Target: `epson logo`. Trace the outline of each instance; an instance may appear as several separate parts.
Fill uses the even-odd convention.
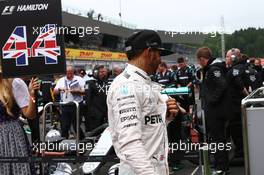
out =
[[[35,11],[41,11],[48,10],[48,8],[49,4],[30,4],[28,5],[18,5],[16,11],[17,12]],[[3,11],[2,14],[3,15],[12,15],[16,7],[17,6],[6,6]]]
[[[15,6],[5,6],[4,10],[2,11],[2,15],[11,15],[13,12],[15,8]]]
[[[121,122],[123,122],[127,120],[130,120],[128,121],[133,120],[137,118],[137,115],[132,115],[130,116],[126,116],[121,118]]]

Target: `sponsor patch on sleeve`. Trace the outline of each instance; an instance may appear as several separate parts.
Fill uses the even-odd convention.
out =
[[[121,86],[120,90],[120,94],[124,95],[128,95],[129,91],[128,86],[126,85],[122,85],[124,86]]]
[[[119,98],[117,98],[117,101],[120,101],[130,99],[134,99],[136,97],[133,95],[129,95],[127,96],[123,96]]]
[[[251,82],[255,82],[256,80],[256,76],[255,75],[251,75],[250,78]]]
[[[137,119],[137,115],[129,115],[127,116],[121,117],[120,120],[122,122],[129,121]]]
[[[219,78],[221,76],[221,72],[218,70],[217,70],[213,72],[215,77]]]
[[[233,73],[232,71],[233,76],[237,76],[239,74],[239,70],[237,69],[233,69]]]
[[[127,128],[135,126],[137,126],[137,123],[132,123],[130,124],[124,125],[123,128]]]
[[[131,108],[127,108],[119,110],[119,114],[127,113],[136,111],[136,107],[129,107]]]

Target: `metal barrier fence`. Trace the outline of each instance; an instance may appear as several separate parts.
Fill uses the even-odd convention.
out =
[[[44,108],[43,113],[44,111],[44,115],[42,119],[43,128],[42,129],[43,134],[42,137],[42,141],[45,142],[46,128],[46,122],[47,110],[48,108],[51,113],[52,109],[52,106],[57,106],[61,107],[62,106],[75,105],[76,107],[76,134],[77,136],[76,141],[76,145],[78,145],[79,145],[80,127],[80,110],[79,103],[75,101],[71,102],[50,102],[45,105]],[[76,156],[79,157],[79,147],[77,146],[76,149]],[[44,173],[44,167],[45,169],[44,163],[43,161],[42,164],[42,173]],[[42,157],[45,157],[45,152],[42,152]],[[77,160],[77,167],[79,167],[79,163]]]
[[[249,96],[242,100],[242,107],[241,105],[242,113],[243,135],[244,148],[245,170],[245,175],[263,175],[264,169],[263,163],[264,161],[264,153],[263,149],[264,141],[263,129],[264,119],[264,87],[263,87],[256,90],[249,95]]]

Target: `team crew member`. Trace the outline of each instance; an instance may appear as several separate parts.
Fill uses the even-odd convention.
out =
[[[168,151],[168,147],[166,127],[166,118],[170,119],[176,116],[178,112],[178,107],[176,101],[160,94],[161,86],[150,79],[149,74],[154,74],[160,63],[160,56],[170,54],[171,52],[161,48],[161,40],[159,36],[155,31],[149,30],[144,30],[132,34],[125,43],[126,47],[126,51],[129,61],[127,66],[123,73],[115,79],[110,87],[107,99],[109,126],[115,151],[120,159],[120,163],[119,174],[126,175],[168,175],[167,157]]]
[[[225,68],[226,66],[225,73],[227,73],[231,68],[233,63],[233,59],[234,59],[232,50],[230,50],[226,53],[225,64]]]
[[[116,77],[123,72],[122,68],[118,66],[115,66],[113,69],[113,75],[111,75],[115,78]]]
[[[177,59],[179,69],[176,71],[175,78],[177,83],[177,87],[188,87],[190,88],[192,92],[191,97],[188,96],[190,95],[184,96],[183,95],[183,99],[184,100],[180,101],[182,107],[187,111],[189,111],[189,107],[190,105],[195,103],[194,92],[194,88],[193,83],[195,78],[193,72],[190,67],[187,66],[185,58],[181,57]]]
[[[176,74],[177,80],[177,86],[180,87],[186,87],[186,86],[191,88],[193,84],[194,76],[192,71],[190,67],[187,66],[185,58],[181,57],[179,59],[178,57],[177,63],[178,61],[178,66],[179,68]]]
[[[155,81],[160,84],[164,86],[162,87],[167,87],[172,84],[174,83],[174,81],[173,77],[172,72],[168,70],[167,65],[165,62],[161,62],[159,65],[158,70],[155,76]]]
[[[74,75],[74,70],[73,66],[67,66],[66,72],[66,76],[60,78],[56,85],[54,89],[54,93],[56,94],[60,93],[62,103],[63,102],[69,102],[76,101],[80,104],[80,109],[82,109],[82,104],[84,92],[84,87],[85,83],[83,79],[83,78]],[[62,137],[68,138],[69,136],[69,131],[71,127],[71,124],[73,124],[73,127],[76,132],[76,107],[73,105],[68,105],[66,106],[62,106],[61,111],[62,109],[62,115],[60,120],[61,120]],[[80,139],[84,139],[84,135],[81,128],[80,129]]]
[[[79,73],[79,76],[83,78],[85,82],[90,80],[90,77],[89,77],[84,69],[81,69]]]
[[[258,72],[253,67],[253,63],[247,62],[249,61],[249,57],[247,55],[243,54],[242,57],[242,61],[245,65],[246,70],[245,71],[246,76],[245,85],[247,89],[248,92],[250,93],[254,90],[260,87],[261,87],[261,79],[262,78],[258,77]]]
[[[113,81],[118,75],[122,73],[122,71],[123,71],[121,67],[117,66],[115,66],[112,71],[113,72],[109,73],[108,83],[108,87],[110,87],[110,86]]]
[[[204,78],[202,82],[202,99],[204,106],[205,117],[206,119],[208,131],[213,143],[219,144],[220,143],[226,145],[227,140],[226,131],[226,125],[229,119],[231,109],[230,100],[230,95],[228,92],[228,87],[227,82],[224,75],[224,70],[225,68],[221,61],[212,57],[211,49],[205,47],[199,48],[196,55],[199,63],[202,66]],[[228,153],[224,150],[217,150],[214,155],[215,159],[215,174],[224,174],[228,169]]]
[[[97,75],[95,75],[95,79],[93,80],[88,81],[86,85],[86,90],[85,97],[87,113],[85,119],[86,131],[90,131],[98,127],[103,124],[107,121],[107,107],[106,100],[107,92],[109,87],[108,80],[108,72],[106,68],[102,65],[102,66],[97,67]]]
[[[254,68],[257,72],[257,77],[260,79],[261,83],[261,87],[263,85],[264,79],[264,69],[263,69],[261,64],[261,60],[257,58],[257,59],[254,60]]]
[[[246,82],[247,78],[246,71],[246,67],[242,59],[241,54],[239,49],[235,48],[231,49],[233,61],[233,67],[229,70],[227,74],[227,78],[230,90],[231,98],[233,109],[232,108],[233,115],[230,121],[230,133],[235,145],[236,150],[236,156],[238,157],[243,156],[243,143],[242,132],[241,107],[241,103],[242,99],[246,97],[249,93],[246,87]]]

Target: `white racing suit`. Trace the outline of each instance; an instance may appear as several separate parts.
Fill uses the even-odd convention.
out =
[[[120,162],[119,175],[167,175],[169,174],[167,161],[168,147],[167,133],[165,119],[167,107],[165,103],[168,97],[160,94],[161,86],[154,82],[152,82],[148,75],[142,70],[132,65],[128,64],[127,68],[113,82],[108,92],[107,99],[109,126],[113,144],[118,157],[120,158]]]

